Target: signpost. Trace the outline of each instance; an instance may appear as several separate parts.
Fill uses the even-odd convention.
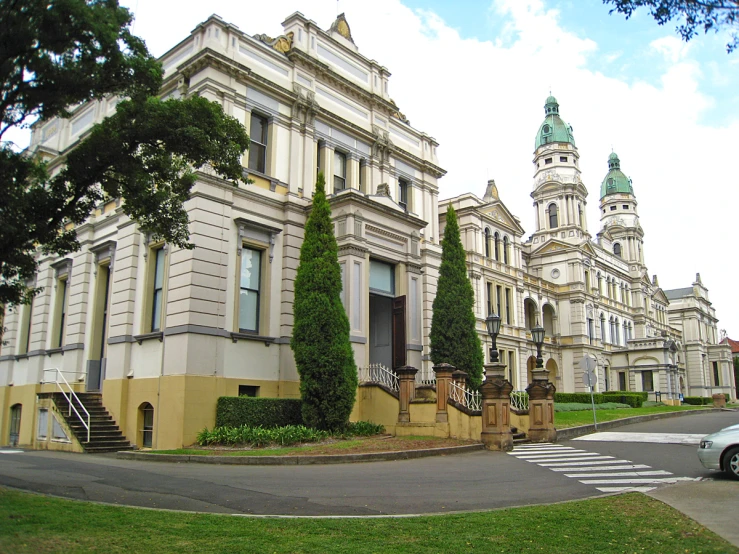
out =
[[[594,423],[595,430],[597,431],[597,423],[596,412],[594,404],[594,387],[597,382],[597,375],[595,371],[597,365],[597,361],[592,355],[585,355],[580,361],[580,367],[584,369],[583,378],[583,383],[590,388],[591,398],[591,403],[593,411]]]

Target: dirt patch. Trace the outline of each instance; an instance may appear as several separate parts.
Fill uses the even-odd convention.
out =
[[[477,442],[445,438],[425,437],[407,437],[376,436],[343,440],[333,439],[319,443],[312,443],[281,448],[272,446],[263,449],[246,447],[242,448],[234,447],[192,447],[188,450],[198,450],[207,455],[236,455],[240,452],[252,454],[262,454],[275,456],[345,455],[378,452],[392,452],[461,446],[475,444]]]

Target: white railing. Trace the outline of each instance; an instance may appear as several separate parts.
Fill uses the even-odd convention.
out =
[[[376,363],[359,369],[358,376],[360,383],[375,383],[385,386],[394,391],[399,391],[399,383],[397,375],[392,371],[382,364]]]
[[[474,392],[452,381],[450,384],[450,398],[473,411],[482,411],[482,395],[478,392]]]
[[[416,386],[431,386],[436,387],[436,378],[432,375],[427,375],[425,379],[423,375],[420,371],[416,373],[415,382]]]
[[[73,410],[87,431],[87,442],[90,443],[90,415],[85,407],[64,376],[62,371],[57,368],[43,369],[44,379],[44,383],[55,383],[67,401],[69,406],[68,411],[68,415],[70,418]],[[76,400],[79,405],[86,416],[87,420],[86,422],[74,404],[73,400]],[[48,372],[54,372],[53,381],[46,378]],[[66,385],[66,392],[64,387]]]
[[[529,408],[529,394],[525,391],[512,391],[510,396],[511,402],[511,407],[518,411],[527,411]]]

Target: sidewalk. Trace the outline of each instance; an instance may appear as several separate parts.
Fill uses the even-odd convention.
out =
[[[658,488],[645,494],[666,503],[704,526],[739,548],[739,527],[737,518],[739,513],[739,482],[721,479],[685,482],[681,482],[674,485]]]

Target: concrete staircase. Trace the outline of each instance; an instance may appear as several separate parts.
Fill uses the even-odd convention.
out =
[[[132,445],[123,435],[115,421],[102,404],[101,393],[77,393],[77,396],[90,415],[90,443],[87,442],[87,430],[74,411],[69,415],[69,404],[63,393],[49,393],[59,411],[65,419],[68,426],[72,431],[85,452],[94,453],[114,452],[133,449]],[[84,412],[76,399],[71,399],[80,414],[85,417]]]

